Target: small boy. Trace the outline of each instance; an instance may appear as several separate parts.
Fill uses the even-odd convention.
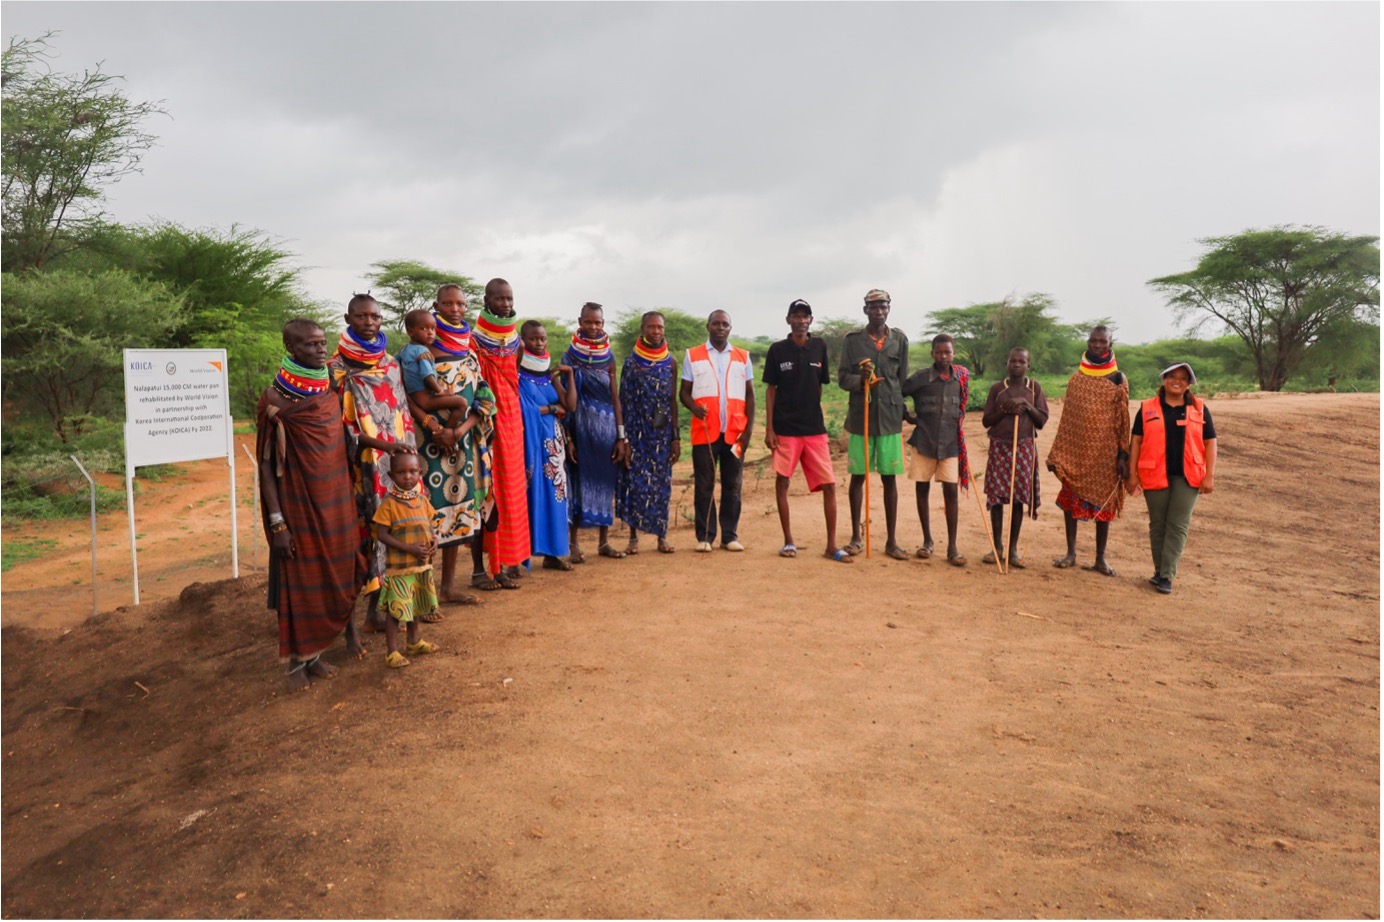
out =
[[[983,423],[989,434],[990,444],[985,475],[986,502],[990,512],[992,534],[997,548],[1005,548],[1003,533],[1004,506],[1012,505],[1007,554],[1002,550],[1000,562],[1008,568],[1024,569],[1024,562],[1019,553],[1019,538],[1026,505],[1034,519],[1039,502],[1039,492],[1036,441],[1037,433],[1048,420],[1049,410],[1045,394],[1038,382],[1027,377],[1030,365],[1029,351],[1023,347],[1014,347],[1009,353],[1006,366],[1007,377],[990,388],[983,414]],[[996,562],[993,549],[985,554],[983,561],[988,564]]]
[[[963,427],[965,408],[969,394],[969,370],[954,363],[954,343],[951,335],[939,334],[932,341],[933,364],[904,380],[902,394],[913,399],[915,412],[904,417],[916,425],[910,440],[909,474],[915,485],[917,510],[924,533],[924,544],[915,555],[922,559],[930,559],[934,550],[928,504],[931,481],[935,478],[942,488],[948,537],[947,558],[952,565],[962,567],[968,562],[958,551],[956,541],[959,516],[959,488],[969,486],[969,476]]]
[[[395,455],[392,466],[393,486],[372,517],[376,539],[386,547],[386,564],[379,597],[379,608],[386,614],[385,627],[387,649],[386,666],[399,669],[410,664],[399,650],[399,623],[407,624],[407,651],[411,656],[437,652],[438,646],[419,639],[419,617],[438,613],[438,599],[433,585],[431,560],[438,546],[431,525],[434,512],[426,494],[420,489],[421,469],[419,455],[411,451]]]

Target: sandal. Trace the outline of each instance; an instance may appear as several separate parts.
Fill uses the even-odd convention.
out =
[[[484,591],[496,591],[504,587],[501,582],[493,578],[487,573],[477,573],[472,575],[472,587]]]
[[[409,660],[404,657],[400,652],[394,651],[387,655],[385,662],[388,668],[402,668],[410,665]]]
[[[886,556],[896,560],[910,560],[910,555],[901,548],[896,545],[891,547],[886,548]]]
[[[639,552],[639,546],[637,541],[631,540],[628,544],[624,552],[626,556],[636,556]]]
[[[1073,567],[1077,564],[1075,558],[1071,556],[1067,556],[1059,558],[1054,558],[1053,562],[1053,566],[1060,569],[1068,569]]]
[[[435,644],[425,641],[420,640],[418,643],[406,645],[406,651],[411,655],[421,655],[434,653],[438,651],[439,647]]]
[[[568,559],[571,564],[578,565],[586,563],[586,556],[579,546],[572,545]]]
[[[825,558],[838,562],[850,564],[854,562],[850,554],[843,548],[839,548],[831,553],[824,554]]]
[[[930,559],[933,555],[934,551],[934,547],[931,543],[920,546],[917,550],[914,556],[919,559],[926,560]]]
[[[797,549],[795,545],[790,543],[791,544],[785,544],[778,553],[779,557],[790,558],[795,558],[797,555]]]
[[[1084,569],[1096,572],[1109,577],[1113,577],[1117,575],[1116,570],[1107,563],[1096,563],[1088,567],[1084,567]]]
[[[1006,568],[1025,569],[1024,560],[1023,556],[1011,554],[1010,558],[1006,563]]]
[[[614,548],[608,543],[605,543],[598,546],[598,555],[612,559],[623,559],[627,554]]]
[[[860,555],[863,551],[863,546],[861,542],[857,540],[853,540],[847,545],[843,549],[852,557]]]
[[[948,559],[948,563],[957,567],[963,567],[967,565],[967,558],[959,554],[953,555],[955,556],[949,555]]]
[[[431,624],[441,623],[445,618],[438,609],[424,614],[418,615],[417,619],[420,623]]]
[[[563,560],[559,557],[549,555],[545,557],[542,567],[546,569],[562,571],[569,571],[573,569],[572,564]]]
[[[670,554],[675,553],[675,549],[665,538],[659,538],[657,548],[659,553]]]
[[[456,597],[444,597],[442,600],[444,604],[465,605],[480,605],[480,600],[477,596],[467,593],[463,593]]]
[[[512,589],[516,590],[520,588],[519,584],[502,571],[494,576],[494,580],[502,588],[508,590]]]

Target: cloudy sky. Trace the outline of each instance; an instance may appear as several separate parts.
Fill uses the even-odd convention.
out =
[[[1377,236],[1380,210],[1380,6],[1375,3],[169,3],[3,2],[5,37],[58,30],[56,68],[76,71],[102,60],[135,98],[162,100],[170,115],[148,125],[160,139],[138,175],[112,188],[108,210],[123,223],[159,217],[193,227],[249,226],[270,232],[301,257],[311,297],[343,303],[378,259],[407,257],[483,279],[501,275],[513,282],[520,314],[572,316],[584,300],[604,302],[609,316],[631,308],[729,309],[738,335],[783,334],[787,303],[803,296],[821,317],[858,316],[864,291],[879,286],[893,293],[893,323],[915,337],[928,311],[1039,291],[1055,296],[1064,319],[1115,318],[1120,339],[1139,343],[1174,333],[1172,318],[1145,281],[1193,265],[1199,238],[1289,222]]]

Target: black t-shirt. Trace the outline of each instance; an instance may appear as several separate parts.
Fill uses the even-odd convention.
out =
[[[776,387],[775,404],[772,422],[776,434],[787,436],[810,436],[826,434],[821,401],[821,386],[830,382],[827,346],[824,341],[809,334],[806,344],[800,347],[789,338],[772,344],[767,352],[763,377],[765,383]]]
[[[1160,401],[1164,423],[1167,476],[1184,476],[1185,425],[1182,421],[1186,420],[1186,404],[1172,408],[1161,396]],[[1210,411],[1203,400],[1201,404],[1203,416],[1203,443],[1216,438],[1216,434]],[[1133,436],[1143,437],[1142,409],[1135,416],[1132,431]]]

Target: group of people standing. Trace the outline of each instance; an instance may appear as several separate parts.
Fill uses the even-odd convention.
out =
[[[545,568],[566,571],[586,561],[580,530],[597,528],[596,554],[616,560],[639,552],[641,531],[668,555],[672,466],[681,458],[680,409],[689,411],[696,552],[744,551],[738,532],[744,459],[754,423],[753,365],[747,351],[730,344],[731,316],[720,309],[708,316],[706,342],[686,351],[679,370],[666,341],[664,317],[655,310],[642,315],[639,336],[619,375],[600,303],[585,303],[572,341],[555,363],[541,322],[518,323],[510,283],[491,279],[480,311],[468,321],[466,292],[458,285],[442,286],[432,307],[404,317],[410,343],[390,357],[380,307],[368,293],[350,299],[341,336],[330,356],[324,329],[312,320],[291,320],[282,331],[287,355],[257,411],[263,521],[272,549],[268,604],[279,612],[280,646],[293,690],[337,672],[320,655],[343,631],[350,654],[366,654],[352,611],[361,592],[369,597],[364,629],[385,633],[387,666],[397,669],[439,648],[420,637],[420,624],[441,621],[440,603],[478,604],[479,598],[457,585],[460,547],[471,547],[471,590],[518,589],[533,557]],[[827,559],[848,564],[861,552],[864,497],[870,471],[882,480],[889,558],[934,555],[928,493],[933,479],[942,485],[950,564],[966,565],[956,543],[960,490],[971,482],[963,423],[971,378],[945,333],[932,340],[932,365],[909,375],[907,335],[888,325],[890,295],[876,288],[865,295],[866,327],[845,337],[836,379],[850,395],[846,421],[851,537],[837,547],[835,477],[821,405],[821,388],[831,380],[826,344],[811,335],[812,308],[805,300],[791,302],[786,319],[791,334],[766,354],[766,446],[772,451],[784,557],[796,557],[787,499],[791,479],[800,466],[811,491],[823,493]],[[1107,329],[1097,327],[1068,390],[1062,421],[1047,463],[1063,484],[1056,501],[1067,519],[1068,554],[1054,565],[1074,566],[1077,520],[1097,521],[1096,571],[1115,575],[1105,558],[1109,523],[1120,511],[1123,489],[1148,496],[1157,590],[1170,593],[1195,497],[1213,486],[1216,442],[1209,412],[1189,391],[1196,378],[1185,362],[1164,372],[1165,385],[1129,428],[1128,384],[1116,369]],[[1049,418],[1046,396],[1028,374],[1027,350],[1011,351],[1004,379],[991,387],[982,417],[991,441],[985,484],[996,543],[986,562],[1022,568],[1018,537],[1025,509],[1035,517],[1039,499],[1036,435]],[[914,483],[925,543],[912,556],[897,543],[897,476],[906,469]],[[617,517],[629,527],[628,544],[616,549],[608,536]],[[1000,534],[1005,506],[1013,507],[1007,543]],[[915,425],[906,453],[901,439],[904,421]]]

